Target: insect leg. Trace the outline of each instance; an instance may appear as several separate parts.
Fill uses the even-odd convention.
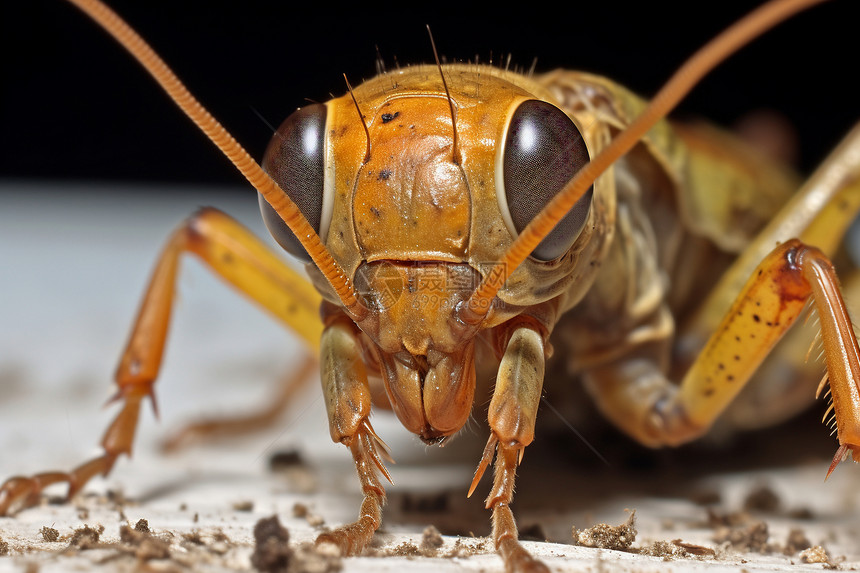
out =
[[[198,443],[222,436],[229,436],[233,437],[263,430],[274,425],[294,401],[300,391],[306,388],[311,380],[320,372],[317,359],[307,356],[301,366],[291,368],[282,381],[277,395],[273,395],[263,409],[243,416],[205,419],[190,423],[170,435],[161,445],[166,452],[174,452],[192,443]]]
[[[832,265],[822,252],[795,239],[779,246],[758,266],[713,334],[684,377],[680,387],[670,384],[650,361],[631,358],[598,368],[588,374],[587,381],[601,406],[613,420],[642,442],[650,445],[677,444],[693,439],[708,429],[716,418],[734,398],[787,330],[802,313],[808,299],[812,300],[820,318],[828,372],[838,428],[839,448],[831,470],[851,450],[860,450],[860,351]]]
[[[123,401],[122,409],[106,431],[101,443],[104,453],[69,472],[48,472],[29,477],[12,477],[0,487],[0,515],[37,503],[42,491],[51,484],[65,482],[69,484],[68,497],[72,496],[97,474],[107,475],[120,455],[131,454],[141,401],[148,396],[154,399],[153,386],[158,374],[167,335],[180,256],[187,252],[195,254],[227,281],[278,318],[290,325],[315,348],[322,327],[318,317],[320,296],[309,286],[303,288],[300,276],[283,263],[248,231],[226,215],[214,209],[203,209],[187,220],[170,238],[158,261],[115,376],[118,391],[114,399]]]
[[[545,565],[531,556],[519,542],[517,527],[510,507],[513,497],[516,468],[522,458],[524,448],[533,441],[536,418],[542,390],[545,367],[545,333],[527,317],[520,317],[523,321],[509,330],[510,335],[499,369],[488,417],[492,434],[483,459],[476,472],[469,494],[473,491],[490,461],[495,450],[494,485],[486,501],[486,507],[492,511],[493,538],[497,549],[506,563],[506,570],[522,573],[541,573],[549,571]]]
[[[381,513],[385,500],[385,491],[378,477],[379,472],[392,481],[376,449],[380,447],[387,457],[387,449],[374,432],[368,420],[371,409],[371,395],[357,327],[346,315],[339,311],[327,320],[327,326],[322,335],[321,350],[323,392],[327,409],[332,440],[347,446],[352,454],[364,496],[357,521],[320,535],[315,543],[334,543],[344,556],[359,553],[370,540],[381,523]]]
[[[860,210],[860,124],[857,124],[846,136],[802,187],[745,249],[721,278],[690,323],[686,325],[681,335],[686,341],[683,346],[698,350],[720,321],[741,288],[754,269],[776,245],[794,237],[819,249],[830,258],[842,242],[845,232]]]
[[[823,348],[817,336],[819,332],[816,317],[811,316],[804,321],[809,324],[805,327],[791,329],[764,362],[749,385],[745,387],[720,418],[719,423],[730,431],[770,427],[782,422],[805,410],[814,402],[815,396],[811,390],[811,382],[821,378],[824,369],[819,356],[823,357]],[[854,269],[847,274],[840,272],[841,290],[849,309],[860,308],[860,270]]]

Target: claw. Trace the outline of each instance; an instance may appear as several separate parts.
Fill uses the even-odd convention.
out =
[[[486,445],[480,462],[476,470],[471,484],[467,494],[467,498],[471,496],[479,483],[487,468],[492,461],[498,444],[498,439],[493,432]]]
[[[840,445],[836,452],[825,477],[825,481],[842,461],[845,461],[849,453],[849,446],[842,444],[844,445]]]
[[[376,467],[391,484],[394,485],[393,479],[384,464],[380,456],[376,446],[381,442],[371,428],[369,431],[365,430],[358,433],[358,438],[362,448],[370,457]],[[364,424],[369,428],[369,423],[365,420]]]

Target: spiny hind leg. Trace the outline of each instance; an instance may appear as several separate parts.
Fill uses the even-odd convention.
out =
[[[653,446],[679,444],[690,440],[705,432],[734,398],[787,330],[802,313],[807,301],[811,299],[819,315],[828,373],[838,429],[839,448],[829,471],[851,450],[860,452],[860,350],[831,263],[819,250],[794,240],[777,247],[755,270],[730,309],[686,373],[679,387],[673,385],[647,356],[633,356],[612,364],[593,369],[585,376],[588,387],[607,416],[641,442]]]
[[[115,376],[118,391],[114,399],[123,401],[122,408],[107,430],[101,442],[104,453],[68,472],[46,472],[27,477],[17,475],[0,485],[0,516],[37,503],[44,488],[56,483],[68,483],[68,497],[72,496],[96,475],[107,475],[120,455],[131,455],[141,402],[148,396],[154,401],[153,387],[160,368],[168,330],[180,257],[184,253],[193,253],[224,279],[275,316],[295,328],[314,348],[318,343],[321,325],[318,319],[319,295],[288,267],[246,229],[219,211],[212,209],[203,209],[184,222],[170,238],[157,263]]]
[[[719,424],[727,430],[750,430],[768,427],[778,424],[806,410],[815,400],[815,395],[811,390],[811,383],[822,378],[825,372],[822,343],[818,337],[819,329],[816,318],[812,314],[799,325],[789,331],[763,363],[750,384],[745,387],[720,418]],[[847,276],[841,275],[842,293],[848,308],[852,310],[860,308],[860,270],[853,269]]]

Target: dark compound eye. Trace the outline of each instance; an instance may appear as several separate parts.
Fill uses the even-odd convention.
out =
[[[326,106],[322,104],[312,104],[291,114],[281,125],[267,147],[262,164],[263,168],[294,201],[317,233],[321,233],[321,224],[323,217],[323,200],[325,188],[325,146]],[[291,254],[305,261],[310,261],[310,257],[298,239],[270,205],[260,195],[260,207],[264,223],[278,244]]]
[[[548,103],[536,100],[528,100],[519,105],[510,119],[503,154],[502,177],[508,210],[517,233],[521,232],[558,192],[589,160],[589,155],[581,134],[569,117],[558,108]],[[568,250],[580,234],[587,220],[594,189],[590,188],[553,230],[535,249],[530,255],[540,260],[548,261],[558,258]]]

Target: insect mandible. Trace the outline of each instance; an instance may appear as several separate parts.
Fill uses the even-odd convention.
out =
[[[430,443],[440,443],[458,431],[470,413],[475,391],[474,339],[485,336],[502,363],[490,408],[491,436],[474,483],[495,457],[497,479],[489,500],[497,546],[512,570],[544,570],[518,545],[510,505],[515,467],[532,435],[549,334],[562,319],[573,367],[585,373],[586,383],[607,416],[646,444],[675,443],[696,437],[716,417],[803,308],[812,290],[836,312],[821,322],[839,332],[824,335],[842,443],[834,464],[853,446],[851,389],[856,387],[856,346],[827,260],[820,252],[792,242],[764,258],[786,229],[827,250],[815,216],[797,229],[778,216],[777,234],[757,234],[786,195],[778,168],[771,176],[777,197],[761,204],[742,225],[717,217],[702,221],[709,199],[694,193],[685,197],[684,215],[704,227],[693,241],[682,228],[658,229],[641,220],[653,206],[639,204],[641,193],[673,204],[675,197],[657,196],[663,185],[695,187],[712,158],[697,147],[705,145],[702,133],[661,124],[609,174],[594,181],[593,190],[569,195],[576,206],[559,238],[545,240],[548,222],[535,240],[504,261],[513,241],[568,178],[582,171],[644,107],[619,87],[588,75],[558,74],[535,81],[490,69],[463,65],[413,68],[357,86],[352,95],[304,108],[285,123],[270,149],[266,165],[291,195],[302,181],[314,181],[316,197],[301,207],[314,215],[309,228],[262,175],[257,186],[280,212],[262,207],[274,236],[292,252],[312,252],[311,277],[324,296],[323,381],[334,439],[348,445],[356,462],[366,499],[358,522],[321,537],[348,552],[359,551],[379,524],[384,492],[378,474],[387,475],[368,416],[372,391],[367,376],[382,383],[387,399],[405,426]],[[193,251],[258,301],[274,285],[250,273],[269,273],[269,255],[257,253],[257,242],[220,213],[203,210],[180,230],[160,264],[134,333],[118,374],[124,408],[105,440],[106,454],[71,473],[10,480],[3,488],[2,507],[31,498],[50,482],[68,480],[73,491],[97,473],[108,473],[118,455],[129,450],[139,403],[148,395],[157,370],[168,320],[175,262],[181,252]],[[669,302],[655,279],[687,260],[743,249],[753,263],[737,263],[730,280],[757,275],[721,327],[712,317],[726,302],[710,299],[685,337],[717,331],[706,353],[699,355],[679,392],[663,377],[667,348],[676,335],[671,311],[686,300]],[[539,171],[555,158],[540,155],[516,166],[520,150],[532,147],[531,121],[560,141],[580,143],[564,154],[560,169]],[[557,179],[539,202],[518,195],[522,176]],[[246,245],[251,254],[223,266],[217,250],[225,248],[225,236]],[[316,139],[301,165],[284,169],[310,132]],[[740,169],[725,175],[730,190],[752,188]],[[600,269],[635,261],[639,266],[625,274],[608,275]],[[623,178],[652,170],[654,189]],[[731,159],[769,172],[768,164],[739,154]],[[325,243],[295,245],[294,236],[320,235]],[[854,198],[838,185],[826,204]],[[842,219],[827,214],[828,231]],[[604,329],[610,311],[620,320]],[[319,328],[304,333],[312,345]],[[851,153],[843,151],[835,163],[839,167]],[[283,228],[279,219],[291,220],[293,232]],[[282,316],[296,327],[308,321]],[[248,267],[236,274],[234,263]],[[684,182],[671,180],[684,171]]]

